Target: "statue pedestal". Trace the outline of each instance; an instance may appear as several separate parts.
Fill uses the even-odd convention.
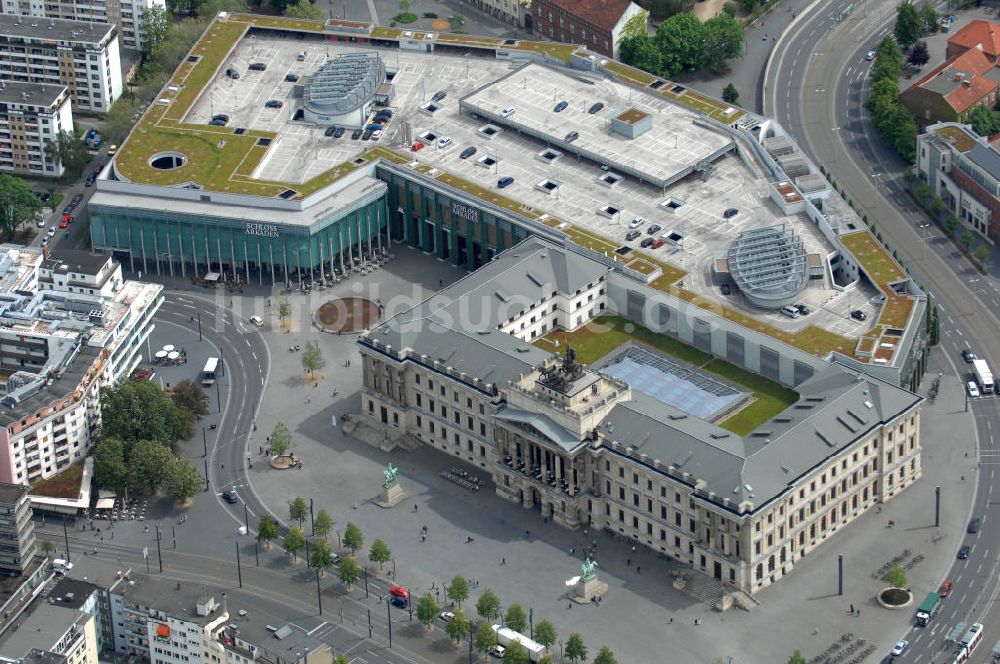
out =
[[[380,495],[373,498],[373,502],[380,507],[385,508],[392,508],[406,498],[406,493],[397,482],[386,488],[384,487]]]
[[[570,599],[578,603],[583,604],[590,603],[594,597],[603,596],[608,590],[608,584],[595,578],[588,581],[578,581],[573,588],[570,594]]]

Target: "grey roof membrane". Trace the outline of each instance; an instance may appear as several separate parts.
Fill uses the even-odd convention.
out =
[[[747,500],[759,506],[779,495],[811,469],[881,424],[889,421],[918,403],[922,398],[903,389],[864,374],[858,375],[834,365],[797,386],[799,401],[743,438],[633,390],[633,401],[618,404],[600,425],[604,437],[634,449],[636,455],[641,454],[706,481],[706,490],[737,503]]]
[[[967,158],[986,172],[995,179],[1000,180],[1000,155],[990,147],[977,141],[975,145],[966,154]]]
[[[442,369],[449,367],[481,380],[501,386],[542,363],[551,353],[497,330],[510,317],[557,291],[572,293],[598,279],[607,269],[597,262],[538,238],[530,238],[498,256],[491,262],[411,309],[394,317],[371,331],[369,338],[392,347],[395,352],[410,349],[411,356],[427,355],[426,364],[438,360]]]

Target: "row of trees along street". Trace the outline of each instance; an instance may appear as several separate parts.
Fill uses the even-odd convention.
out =
[[[102,418],[101,434],[96,444],[94,475],[99,487],[126,494],[138,490],[152,496],[162,490],[170,499],[180,503],[186,502],[200,490],[205,480],[189,460],[175,456],[174,444],[192,438],[195,420],[208,413],[208,399],[201,387],[190,380],[181,381],[167,392],[151,381],[125,380],[116,385],[102,388],[100,395]]]
[[[349,593],[363,575],[357,557],[366,544],[362,529],[352,521],[347,523],[342,534],[335,528],[336,522],[325,509],[319,509],[313,516],[312,505],[300,496],[289,502],[289,521],[295,524],[282,535],[282,526],[270,515],[264,514],[258,521],[257,540],[268,550],[273,542],[280,541],[282,549],[296,565],[304,550],[307,565],[322,576],[329,570],[336,569],[337,578]],[[491,626],[495,621],[519,633],[528,633],[530,628],[527,612],[516,602],[504,609],[500,598],[489,588],[484,589],[474,604],[480,621],[477,626],[467,618],[461,606],[471,597],[470,580],[456,575],[442,590],[450,603],[447,607],[439,605],[433,594],[427,593],[416,600],[414,611],[418,620],[431,632],[435,623],[446,618],[443,630],[457,646],[464,639],[471,640],[472,647],[486,655],[498,645],[498,636]],[[574,633],[561,645],[564,658],[571,662],[587,661],[588,649],[580,635]],[[558,643],[558,635],[551,622],[543,619],[534,624],[531,638],[550,649]],[[367,554],[368,561],[378,566],[379,573],[393,558],[393,553],[384,541],[376,539],[371,544]],[[528,664],[528,652],[517,643],[506,647],[502,661],[506,664]],[[595,656],[593,664],[617,664],[616,658],[608,648],[602,647]],[[331,549],[330,535],[336,533],[337,548],[343,555],[339,555]],[[306,535],[304,524],[309,520],[311,535]],[[550,654],[541,660],[542,664],[553,661]],[[446,607],[452,615],[441,615]]]

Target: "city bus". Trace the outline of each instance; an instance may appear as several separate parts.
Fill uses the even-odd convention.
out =
[[[202,385],[209,386],[215,383],[216,373],[218,365],[218,358],[214,357],[210,357],[206,363],[202,373]]]

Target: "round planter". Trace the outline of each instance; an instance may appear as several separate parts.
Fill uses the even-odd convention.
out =
[[[880,606],[887,609],[894,610],[909,607],[913,601],[913,595],[906,590],[890,587],[882,590],[877,594],[876,598]]]

